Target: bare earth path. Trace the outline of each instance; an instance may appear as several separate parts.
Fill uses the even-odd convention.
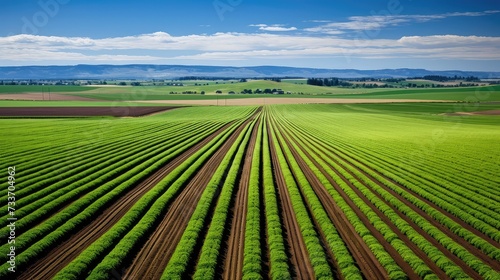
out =
[[[230,235],[228,241],[228,248],[225,260],[223,279],[242,279],[244,251],[245,227],[248,205],[248,191],[254,148],[255,148],[258,129],[261,121],[257,121],[252,132],[251,138],[247,149],[241,177],[238,190],[236,194],[236,199],[234,203],[233,215]]]

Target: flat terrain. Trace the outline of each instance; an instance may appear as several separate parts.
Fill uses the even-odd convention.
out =
[[[235,105],[242,106],[284,104],[346,104],[369,103],[402,103],[406,102],[411,103],[440,102],[450,102],[445,100],[423,100],[401,99],[359,99],[325,98],[309,98],[305,97],[299,98],[289,98],[285,97],[275,98],[267,98],[236,98],[226,99],[222,98],[218,100],[153,100],[143,101],[148,103],[169,104],[196,105],[210,105],[214,106]]]
[[[77,117],[102,116],[125,117],[134,117],[147,115],[173,109],[178,108],[176,107],[159,106],[155,107],[146,106],[140,107],[129,107],[119,106],[113,107],[108,107],[0,107],[0,116],[9,117]]]

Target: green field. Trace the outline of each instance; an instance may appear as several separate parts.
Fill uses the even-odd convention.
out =
[[[4,132],[0,137],[1,168],[6,172],[0,195],[16,216],[15,245],[16,274],[9,274],[11,245],[2,243],[0,276],[12,279],[108,279],[120,276],[133,279],[146,275],[159,279],[192,277],[202,279],[222,273],[235,278],[287,279],[294,276],[311,279],[444,279],[498,279],[500,266],[500,141],[500,115],[449,115],[445,113],[498,110],[498,103],[393,103],[389,104],[349,104],[186,107],[140,118],[100,118],[0,119]],[[13,236],[6,211],[2,214],[1,239]],[[464,90],[457,93],[437,92],[428,94],[472,94]],[[91,104],[52,101],[46,104]],[[95,102],[99,107],[118,102]],[[13,106],[38,102],[10,102]]]
[[[401,89],[356,89],[332,87],[322,87],[307,85],[299,85],[286,81],[280,83],[271,81],[259,80],[253,80],[243,83],[239,82],[204,86],[187,85],[182,87],[176,86],[102,87],[74,86],[50,86],[50,92],[68,94],[101,100],[112,101],[167,100],[192,100],[242,98],[260,98],[264,97],[273,98],[288,97],[299,98],[303,97],[324,98],[383,99],[407,99],[440,100],[471,102],[483,102],[500,101],[500,86],[489,86],[454,88]],[[0,86],[0,94],[13,93],[38,93],[49,91],[47,86]],[[267,89],[281,89],[292,94],[277,95],[263,94],[240,94],[228,95],[228,91],[240,92],[244,89]],[[200,92],[205,90],[206,95],[194,94],[180,94],[185,91]],[[224,94],[215,94],[215,90],[221,90]],[[175,91],[179,94],[168,94]]]
[[[0,94],[11,93],[39,93],[43,92],[48,93],[49,91],[54,93],[65,92],[80,92],[87,91],[95,89],[91,87],[79,86],[66,86],[62,85],[60,86],[49,86],[27,85],[0,85]]]

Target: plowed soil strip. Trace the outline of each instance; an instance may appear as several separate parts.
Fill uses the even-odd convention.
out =
[[[260,121],[257,121],[253,129],[249,144],[247,148],[244,164],[238,190],[236,194],[236,199],[234,204],[233,215],[231,226],[231,230],[228,242],[229,242],[227,254],[225,260],[224,272],[223,279],[242,279],[244,251],[245,227],[248,204],[248,190],[254,150]]]
[[[341,210],[328,192],[303,160],[296,152],[290,144],[289,146],[292,152],[295,152],[294,157],[296,157],[298,163],[323,205],[325,210],[334,224],[338,231],[357,263],[366,279],[387,279],[388,275],[368,246],[357,233],[354,228],[345,215],[345,213]],[[369,221],[363,221],[365,225],[370,225]],[[358,207],[350,205],[354,210]],[[350,200],[343,198],[348,202]]]
[[[79,117],[102,116],[127,117],[134,117],[147,115],[177,108],[173,106],[168,107],[166,106],[103,106],[101,107],[0,107],[0,116],[25,117]]]
[[[164,270],[174,251],[186,227],[207,184],[229,150],[239,135],[251,118],[245,121],[214,154],[203,166],[173,202],[165,216],[154,232],[140,250],[127,270],[124,279],[160,279]]]
[[[168,174],[202,147],[204,146],[231,125],[227,124],[164,166],[112,204],[99,216],[68,239],[50,251],[41,259],[35,262],[17,278],[20,279],[49,279],[53,277],[63,268],[87,248],[91,244],[100,237],[120,220],[131,207],[146,193],[159,182]]]
[[[453,232],[447,227],[437,221],[424,211],[413,204],[397,193],[386,186],[381,182],[346,160],[343,161],[361,173],[400,201],[409,207],[415,212],[424,218],[441,231],[456,242],[480,259],[485,263],[500,272],[500,263],[487,255],[482,251],[468,242],[464,239]],[[377,171],[367,167],[374,172],[385,178],[395,185],[408,191],[413,195],[427,202],[437,210],[443,213],[444,210],[436,206],[430,202],[414,193],[398,183],[382,175]],[[406,220],[409,219],[402,213],[395,210],[400,216]],[[354,177],[361,181],[355,174],[348,170],[345,170],[348,172]],[[424,234],[431,238],[434,244],[436,240],[426,233]],[[376,191],[372,190],[375,195],[381,197]],[[416,226],[421,230],[414,222],[409,223]],[[388,204],[391,208],[395,209],[389,202]],[[337,161],[332,158],[332,160]],[[368,185],[367,187],[371,189]]]
[[[267,128],[268,130],[269,144],[271,151],[271,155],[276,184],[278,187],[278,195],[282,209],[283,219],[286,236],[288,240],[289,250],[291,257],[291,266],[292,272],[296,275],[292,275],[299,279],[314,279],[314,273],[303,237],[297,222],[286,184],[277,155],[277,152],[274,145],[274,140],[271,134],[270,122],[268,122]]]
[[[392,223],[388,217],[387,217],[364,196],[359,189],[354,186],[350,181],[341,174],[332,166],[328,164],[330,169],[334,171],[371,209],[373,211],[379,216],[384,223],[388,225],[391,229],[413,252],[416,255],[426,263],[440,279],[450,279],[429,257]],[[393,257],[395,261],[408,275],[410,279],[419,279],[419,277],[414,271],[408,263],[406,263],[399,253],[391,244],[387,242],[382,234],[371,224],[366,216],[350,199],[345,192],[344,193],[339,186],[337,190],[348,203],[358,216],[377,239],[384,247],[389,254]],[[301,147],[302,150],[314,164],[333,185],[336,185],[333,179],[315,159],[317,157],[321,157],[316,152],[314,157],[309,154]],[[300,144],[294,139],[295,143],[300,146]],[[302,162],[303,166],[307,166],[305,162]],[[319,181],[315,179],[319,185]],[[297,153],[296,156],[300,156]]]

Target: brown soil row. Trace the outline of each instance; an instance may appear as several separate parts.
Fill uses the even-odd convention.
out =
[[[196,152],[225,130],[231,124],[227,124],[180,155],[164,166],[121,197],[112,204],[90,223],[84,226],[76,233],[49,251],[40,259],[36,261],[25,270],[17,279],[51,279],[63,268],[87,248],[91,244],[103,235],[107,231],[113,227],[140,198],[159,182],[168,174]]]
[[[292,275],[299,279],[314,279],[314,273],[303,237],[298,224],[287,188],[284,176],[282,171],[274,144],[274,140],[271,134],[271,125],[269,120],[267,126],[269,140],[269,144],[271,152],[271,157],[275,181],[278,191],[279,202],[281,206],[281,210],[286,237],[290,256]]]
[[[253,157],[257,139],[257,134],[260,122],[260,119],[254,126],[248,147],[247,148],[238,190],[236,194],[236,199],[232,210],[233,216],[231,223],[231,229],[228,241],[229,244],[225,260],[223,279],[242,279],[244,252],[244,246],[246,223],[248,204],[248,192],[251,169]]]
[[[184,232],[186,227],[207,184],[229,150],[245,126],[251,119],[250,117],[246,122],[239,126],[226,141],[211,157],[202,167],[172,203],[164,217],[155,230],[139,251],[128,268],[124,276],[127,279],[160,279],[164,270]]]
[[[135,117],[142,116],[174,109],[179,107],[169,106],[132,106],[128,107],[126,106],[106,106],[104,107],[0,107],[0,116],[9,117],[79,117],[102,116],[125,117]]]
[[[354,168],[396,198],[410,208],[419,215],[425,219],[453,240],[462,246],[477,257],[486,264],[498,271],[500,271],[500,263],[494,260],[479,249],[468,242],[453,232],[447,227],[441,224],[424,211],[413,204],[400,195],[395,192],[373,177],[344,159],[344,162]],[[461,267],[468,274],[475,279],[480,278],[479,274],[471,268],[462,260],[448,250],[435,239],[423,230],[403,213],[398,210],[389,202],[382,198],[382,196],[368,185],[363,184],[368,188],[380,199],[383,201],[402,218],[409,224],[420,234],[430,242],[451,260]],[[401,188],[405,189],[415,196],[427,201],[398,183],[391,180],[391,182]],[[364,182],[351,171],[346,170],[349,174],[361,182]],[[381,174],[377,171],[370,168],[363,164],[367,168],[389,180],[390,179]],[[444,210],[432,204],[435,209],[443,213]],[[337,152],[322,145],[322,148],[328,149],[337,155],[339,154]],[[334,158],[328,157],[332,160],[338,163]]]
[[[325,210],[339,232],[339,233],[346,244],[361,270],[364,276],[368,279],[388,279],[387,273],[368,246],[358,234],[343,212],[315,175],[310,168],[300,156],[290,143],[288,139],[285,139],[294,157],[323,205]],[[358,213],[356,213],[367,227],[371,230],[373,235],[377,235],[378,231],[373,232],[369,220],[365,218]],[[350,201],[350,207],[354,210],[359,210],[349,199],[343,196],[344,200],[349,203]],[[339,193],[344,194],[339,186],[331,180]],[[405,261],[402,261],[401,265],[405,265]],[[281,134],[286,138],[282,131]],[[412,279],[418,279],[418,275],[417,277]]]

